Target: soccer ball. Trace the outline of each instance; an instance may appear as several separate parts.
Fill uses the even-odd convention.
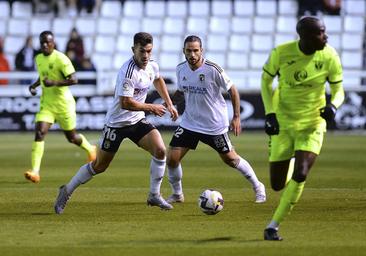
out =
[[[220,192],[210,189],[206,189],[208,190],[203,191],[198,200],[198,205],[202,212],[208,215],[214,215],[221,211],[222,210],[224,205],[224,201],[222,196]]]

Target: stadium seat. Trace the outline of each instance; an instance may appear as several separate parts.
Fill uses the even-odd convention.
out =
[[[277,27],[276,31],[282,33],[292,33],[295,31],[296,27],[297,20],[296,17],[292,16],[278,16],[277,21]]]
[[[344,31],[347,32],[354,32],[363,34],[365,30],[365,17],[359,16],[350,16],[348,15],[344,17]]]
[[[253,51],[255,52],[251,52],[249,60],[250,60],[250,68],[255,69],[259,69],[261,70],[269,55],[269,52],[257,52]]]
[[[211,3],[212,11],[212,15],[221,17],[222,16],[227,17],[231,17],[232,15],[233,6],[231,1],[229,1],[213,0]]]
[[[119,35],[118,38],[116,48],[119,52],[128,52],[132,53],[131,46],[132,48],[133,42],[133,38],[129,35]]]
[[[108,54],[102,53],[94,53],[92,57],[92,61],[96,67],[97,70],[99,71],[103,71],[110,70],[113,66],[112,56]]]
[[[252,39],[251,46],[252,44],[252,49],[258,51],[267,51],[267,52],[273,48],[273,39],[272,34],[254,34],[252,35]]]
[[[121,4],[120,1],[101,1],[100,14],[103,17],[118,18],[121,16],[122,10]]]
[[[348,1],[343,1],[343,3],[342,7],[345,11],[346,14],[357,15],[363,16],[364,17],[366,13],[366,3],[365,1],[355,0],[346,0]]]
[[[210,32],[213,33],[220,34],[224,34],[226,35],[230,33],[231,31],[230,25],[231,25],[229,18],[223,17],[211,16],[210,21]]]
[[[29,20],[27,19],[12,18],[8,20],[8,34],[10,35],[27,36],[29,33],[30,29],[29,24]]]
[[[166,13],[166,10],[165,1],[159,0],[147,0],[145,3],[145,14],[149,17],[157,17],[161,18],[165,17]]]
[[[188,33],[201,34],[207,35],[208,26],[206,18],[202,17],[193,17],[191,15],[188,19],[187,24],[187,29]]]
[[[62,51],[60,52],[65,52],[66,50],[66,45],[69,39],[69,36],[58,36],[54,38],[57,50]],[[39,41],[38,36],[34,38],[37,38],[37,40],[32,40],[38,42],[38,46],[39,45]]]
[[[184,18],[187,16],[188,10],[188,5],[187,1],[167,1],[167,13],[169,17],[175,17]]]
[[[5,19],[0,19],[0,36],[5,35],[6,35],[7,31],[7,26],[8,26],[7,24],[7,20]]]
[[[222,52],[207,51],[205,55],[205,58],[219,65],[221,68],[226,69],[226,54]]]
[[[6,36],[4,42],[4,52],[7,54],[16,54],[24,45],[25,41],[25,37],[19,36]]]
[[[276,0],[257,0],[256,3],[256,14],[260,16],[275,16],[277,13],[277,4]]]
[[[132,56],[132,52],[116,52],[118,53],[113,56],[113,68],[116,70],[120,69],[124,63],[125,62],[129,60]]]
[[[170,52],[161,52],[159,56],[159,64],[161,69],[168,70],[175,70],[176,66],[181,62],[181,58],[179,53],[178,52],[174,53]]]
[[[277,33],[273,36],[275,36],[275,40],[274,40],[275,42],[273,47],[277,46],[277,45],[285,43],[296,39],[296,35],[292,33]]]
[[[223,35],[213,34],[208,34],[207,37],[207,51],[211,51],[209,52],[216,51],[225,52],[228,48],[228,40],[227,36]]]
[[[235,33],[252,33],[253,27],[253,22],[251,18],[249,17],[245,17],[233,16],[231,22],[232,22],[231,26],[231,30]]]
[[[95,51],[98,53],[110,53],[110,54],[114,53],[115,49],[115,43],[116,45],[115,38],[112,36],[100,36],[99,34],[96,38],[95,43]]]
[[[342,18],[341,16],[329,15],[324,15],[323,17],[323,21],[326,27],[326,32],[341,33],[342,31]]]
[[[144,17],[142,21],[142,31],[147,31],[153,35],[158,35],[162,34],[163,30],[163,20],[160,18],[158,18]]]
[[[73,27],[74,27],[74,23],[73,19],[67,18],[54,18],[53,21],[52,31],[54,31],[55,35],[70,35],[70,33]]]
[[[339,34],[327,33],[328,37],[328,44],[336,49],[338,53],[340,53],[341,47],[341,34]]]
[[[11,14],[11,10],[10,5],[8,1],[0,1],[0,11],[1,9],[0,15],[0,19],[5,19],[9,18]]]
[[[120,24],[120,32],[124,34],[127,34],[133,36],[136,32],[141,31],[141,19],[136,17],[132,18],[133,17],[125,17],[121,19]]]
[[[210,16],[210,2],[207,0],[192,0],[188,2],[189,8],[189,15],[191,16],[195,16],[206,17]]]
[[[234,12],[236,16],[254,16],[255,4],[254,0],[249,0],[245,1],[239,0],[234,0]]]
[[[363,60],[363,56],[357,51],[342,51],[341,58],[342,64],[344,69],[360,69],[362,68]]]
[[[278,5],[278,11],[280,15],[286,15],[296,17],[298,8],[298,2],[293,0],[279,0]]]
[[[164,32],[165,34],[182,35],[185,33],[185,29],[186,25],[184,19],[182,18],[167,17],[164,21]]]
[[[119,26],[118,25],[118,20],[114,18],[100,18],[98,19],[97,20],[97,33],[100,35],[110,35],[112,36],[117,34]]]
[[[90,56],[94,53],[94,37],[90,36],[85,36],[83,39],[83,40],[85,55]]]
[[[227,63],[227,68],[230,69],[241,69],[239,70],[247,69],[248,67],[248,56],[246,53],[233,51],[229,51],[227,58],[228,58]]]
[[[12,5],[12,17],[19,18],[31,18],[32,16],[32,3],[30,2],[28,2],[14,1]]]
[[[143,1],[137,0],[126,0],[123,5],[123,15],[126,17],[142,17],[144,13],[144,6]]]
[[[342,36],[341,41],[342,49],[349,50],[358,50],[360,51],[360,55],[362,55],[361,52],[363,44],[363,36],[360,34],[347,33],[343,33]]]
[[[183,41],[180,35],[163,35],[161,39],[161,50],[167,52],[181,52],[183,47]]]
[[[254,18],[254,30],[255,32],[264,33],[272,33],[274,30],[275,32],[275,21],[273,17],[265,17],[257,16],[255,17]]]
[[[251,48],[251,44],[250,37],[249,35],[233,34],[230,36],[229,43],[229,49],[232,51],[244,52],[245,53],[249,52]]]
[[[47,18],[33,17],[30,21],[30,31],[31,35],[38,35],[43,31],[47,30],[51,30],[51,19]]]
[[[85,36],[91,36],[95,35],[96,29],[96,20],[93,18],[86,18],[79,17],[76,21],[75,26],[80,34],[80,35]]]

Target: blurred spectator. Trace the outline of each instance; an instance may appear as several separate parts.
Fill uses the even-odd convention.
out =
[[[32,38],[33,37],[29,36],[26,39],[25,44],[16,55],[15,60],[15,64],[16,70],[21,71],[35,71],[34,60],[35,55],[39,52],[37,50],[33,48],[33,43]],[[21,84],[29,84],[33,81],[29,80],[20,80]]]
[[[58,16],[60,9],[63,9],[63,2],[65,1],[51,0],[32,0],[33,10],[34,13],[50,13],[52,12],[56,15],[54,16]]]
[[[74,52],[74,60],[76,60],[79,64],[81,61],[84,57],[84,46],[82,37],[81,37],[76,28],[73,28],[70,34],[70,37],[66,45],[66,53],[68,53],[70,51]]]
[[[75,69],[75,70],[79,70],[81,68],[81,64],[80,63],[76,57],[75,52],[72,50],[68,50],[67,52],[66,50],[66,55],[71,61]]]
[[[10,71],[10,67],[8,61],[5,56],[3,50],[4,42],[2,38],[0,36],[0,72],[8,72]],[[6,79],[0,79],[0,86],[7,85],[8,85],[8,80]]]
[[[76,0],[76,4],[78,13],[80,14],[83,10],[84,8],[86,11],[86,13],[91,14],[93,12],[96,2],[96,0]]]
[[[341,7],[341,0],[323,0],[324,6],[324,10],[325,14],[332,15],[340,15]]]
[[[298,16],[299,18],[306,15],[307,16],[319,16],[322,14],[323,10],[323,0],[298,0]]]
[[[96,72],[96,69],[94,65],[89,57],[84,57],[81,62],[80,69],[76,70],[79,71],[91,71]],[[79,84],[91,84],[96,85],[96,79],[77,79],[79,80]]]

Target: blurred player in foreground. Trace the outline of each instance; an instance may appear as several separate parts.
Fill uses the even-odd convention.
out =
[[[173,97],[175,104],[185,99],[185,108],[180,125],[175,131],[171,141],[167,156],[168,173],[173,193],[166,201],[170,203],[183,202],[184,198],[182,187],[182,170],[181,161],[189,150],[195,150],[200,141],[208,145],[216,151],[224,162],[231,167],[237,170],[250,182],[255,193],[255,203],[262,203],[266,201],[265,187],[257,178],[255,172],[247,161],[239,156],[234,149],[229,138],[228,133],[229,127],[237,137],[241,131],[240,106],[240,99],[239,94],[235,86],[220,66],[204,58],[201,39],[196,36],[189,36],[185,39],[183,51],[186,61],[178,65],[176,71],[178,88]],[[228,115],[226,102],[222,94],[222,90],[229,93],[231,99],[233,110],[233,115],[230,125]]]
[[[62,213],[72,193],[78,186],[87,182],[95,175],[105,171],[113,159],[122,141],[127,137],[138,146],[150,153],[152,157],[150,167],[150,192],[146,203],[151,206],[157,206],[165,210],[169,210],[174,208],[164,200],[160,193],[160,186],[165,172],[166,162],[166,149],[161,135],[157,129],[145,119],[145,111],[161,117],[168,111],[173,121],[177,119],[178,113],[173,105],[163,78],[160,76],[158,64],[150,59],[153,47],[153,39],[151,35],[145,32],[141,32],[134,35],[134,42],[132,48],[133,56],[123,64],[117,76],[115,92],[113,105],[111,106],[106,115],[105,126],[101,138],[96,160],[85,165],[83,165],[69,183],[61,186],[54,207],[57,214]],[[160,96],[165,102],[166,106],[159,104],[149,104],[145,102],[150,85],[154,85]]]
[[[41,85],[42,87],[42,94],[40,98],[40,109],[35,118],[35,138],[32,146],[31,161],[32,169],[24,173],[26,179],[36,183],[40,182],[40,166],[44,151],[44,141],[49,129],[56,121],[60,126],[69,142],[74,144],[82,148],[87,152],[88,160],[91,161],[95,159],[96,155],[96,147],[90,144],[84,136],[76,132],[76,114],[75,101],[69,89],[69,86],[76,84],[77,80],[75,76],[75,70],[70,60],[62,53],[56,50],[53,33],[49,31],[44,31],[39,35],[41,51],[35,58],[37,69],[40,77],[28,88],[33,97],[37,94],[36,88]]]
[[[283,240],[278,234],[279,225],[290,212],[301,196],[307,176],[321,150],[324,134],[326,130],[326,121],[333,121],[337,108],[341,105],[344,99],[344,93],[342,85],[342,67],[337,53],[331,46],[327,45],[327,36],[325,32],[325,27],[322,21],[316,17],[308,16],[298,20],[296,29],[300,39],[280,45],[273,49],[263,68],[261,87],[266,116],[265,125],[265,131],[270,137],[269,150],[270,174],[271,186],[276,192],[284,188],[279,204],[270,222],[264,232],[264,240]],[[331,97],[330,102],[326,104],[325,82],[330,84]],[[273,79],[278,75],[279,84],[277,90],[273,91],[272,85]],[[294,166],[289,168],[291,157],[295,158]],[[291,179],[287,182],[288,172],[293,172]]]

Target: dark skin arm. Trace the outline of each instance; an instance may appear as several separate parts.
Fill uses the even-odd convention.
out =
[[[49,80],[46,76],[45,79],[44,78],[43,82],[46,87],[59,86],[70,86],[76,84],[78,81],[75,75],[75,73],[68,75],[64,80]]]

